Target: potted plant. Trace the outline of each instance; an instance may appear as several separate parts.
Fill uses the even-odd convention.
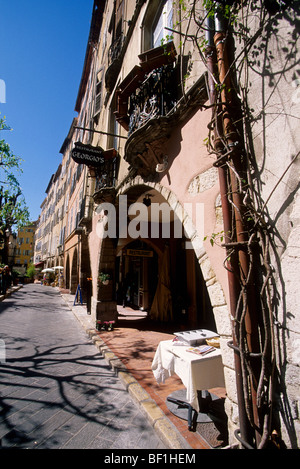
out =
[[[115,321],[106,321],[102,322],[101,320],[97,320],[96,323],[96,329],[99,331],[113,331],[114,327]]]
[[[111,277],[109,273],[101,272],[100,271],[99,278],[98,276],[100,283],[101,283],[105,285],[108,285],[109,281],[110,281]]]

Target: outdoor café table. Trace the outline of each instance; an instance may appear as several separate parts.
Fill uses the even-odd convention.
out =
[[[186,401],[196,412],[201,412],[198,396],[198,391],[208,390],[212,388],[225,386],[224,379],[223,367],[220,349],[216,349],[205,355],[201,356],[187,350],[192,347],[189,345],[174,345],[177,343],[174,340],[160,341],[152,363],[152,371],[158,383],[164,383],[166,379],[174,374],[178,375],[186,389]]]

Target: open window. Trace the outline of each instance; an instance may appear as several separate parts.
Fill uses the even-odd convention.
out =
[[[164,38],[164,43],[168,42],[168,38],[166,38],[172,34],[167,28],[173,29],[173,0],[154,0],[149,2],[149,6],[146,12],[143,22],[142,26],[143,34],[142,42],[143,46],[143,51],[158,47],[162,45],[162,41]]]
[[[119,39],[123,34],[123,25],[124,11],[124,7],[125,3],[124,0],[115,0],[114,10],[112,16],[109,27],[109,31],[112,35],[112,43],[114,43],[119,40]]]
[[[173,11],[172,7],[173,3],[173,0],[166,0],[162,5],[152,25],[151,32],[152,43],[152,47],[155,48],[161,46],[163,40],[167,41],[167,37],[171,35],[171,31],[166,28],[173,29]]]

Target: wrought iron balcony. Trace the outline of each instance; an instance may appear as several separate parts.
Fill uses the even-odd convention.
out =
[[[114,196],[119,167],[119,155],[115,149],[106,150],[103,154],[104,158],[103,163],[99,166],[93,168],[93,172],[96,179],[95,190],[93,198],[96,203],[100,203],[106,201],[110,201]]]
[[[176,50],[172,41],[164,46],[158,47],[145,52],[139,55],[140,64],[133,67],[133,68],[120,84],[117,91],[117,109],[115,113],[116,120],[129,132],[129,135],[151,118],[158,115],[164,115],[175,105],[177,97],[176,88],[177,82],[174,65],[176,56]]]
[[[108,92],[112,92],[115,85],[116,80],[121,68],[122,60],[122,51],[124,51],[124,47],[125,37],[123,33],[112,43],[109,49],[108,54],[108,67],[105,73],[105,85]]]
[[[147,75],[145,79],[131,95],[129,99],[129,122],[128,137],[136,130],[153,118],[161,116],[166,116],[172,108],[176,105],[177,97],[177,89],[176,68],[174,68],[173,64],[168,64],[153,70]]]
[[[120,57],[121,52],[124,42],[124,35],[122,32],[112,44],[109,49],[108,54],[108,58],[109,60],[108,64],[109,66],[116,60]]]

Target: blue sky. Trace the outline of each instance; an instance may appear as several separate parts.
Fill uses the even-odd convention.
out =
[[[10,145],[12,152],[24,160],[22,164],[23,174],[18,176],[32,220],[36,220],[40,213],[40,206],[46,195],[45,191],[51,176],[56,170],[63,157],[59,152],[70,127],[73,117],[77,115],[74,110],[83,67],[93,7],[93,0],[54,0],[47,2],[36,0],[0,0],[0,78],[5,84],[5,103],[0,103],[1,117],[6,117],[7,124],[14,130],[1,132],[0,139],[4,138]]]

